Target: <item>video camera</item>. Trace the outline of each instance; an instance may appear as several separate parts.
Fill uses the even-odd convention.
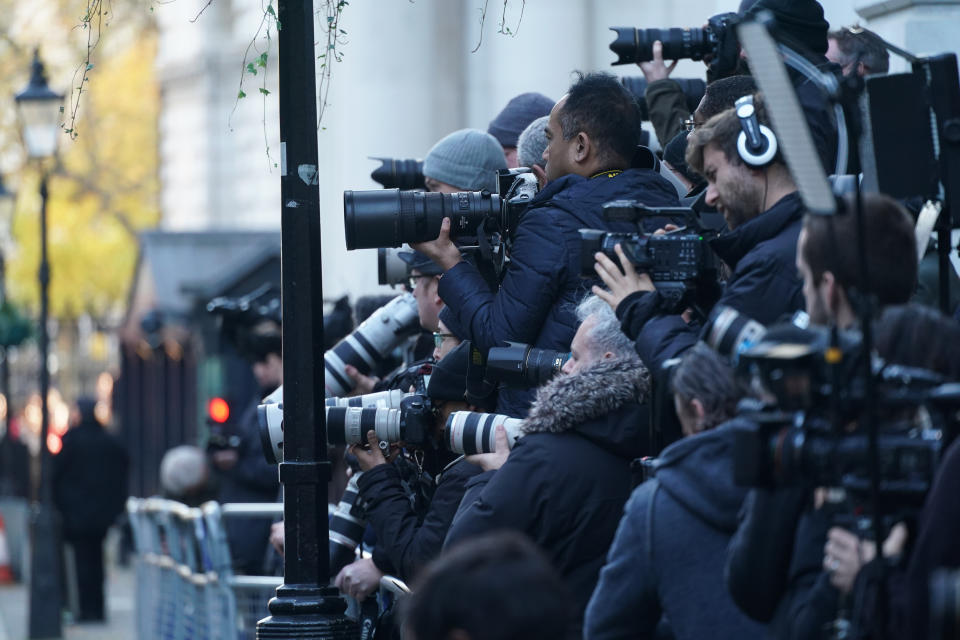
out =
[[[609,221],[635,222],[641,230],[637,232],[611,232],[594,229],[580,229],[581,243],[581,268],[583,277],[595,277],[595,253],[602,252],[616,264],[619,260],[614,250],[615,245],[620,244],[626,257],[637,270],[648,273],[657,286],[657,290],[678,312],[691,305],[709,308],[715,300],[711,298],[718,293],[719,261],[709,245],[710,234],[703,230],[697,216],[691,209],[679,207],[648,207],[639,201],[619,200],[606,203],[603,207],[604,218]],[[669,222],[680,226],[674,231],[658,234],[653,233],[650,226],[658,227]]]
[[[699,60],[710,59],[710,69],[718,74],[728,74],[736,67],[739,50],[735,26],[740,23],[740,17],[735,13],[723,13],[711,17],[704,28],[639,29],[631,27],[610,27],[618,36],[608,47],[619,57],[613,65],[647,62],[653,59],[653,43],[659,40],[662,44],[663,60],[675,60],[684,59]]]
[[[772,327],[758,343],[740,352],[737,376],[763,400],[741,402],[741,415],[751,426],[737,433],[734,468],[737,484],[752,486],[798,485],[841,488],[845,497],[842,517],[834,521],[862,529],[850,520],[870,520],[871,459],[868,435],[855,424],[865,411],[867,383],[861,359],[871,356],[871,371],[878,391],[878,462],[880,475],[880,501],[885,527],[918,511],[931,484],[947,437],[955,428],[955,412],[960,403],[960,384],[944,384],[937,374],[925,370],[886,364],[878,358],[862,352],[860,332]]]

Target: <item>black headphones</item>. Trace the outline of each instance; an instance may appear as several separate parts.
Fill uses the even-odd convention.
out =
[[[756,113],[752,95],[747,95],[738,99],[735,103],[735,110],[742,129],[737,141],[737,149],[740,156],[745,163],[754,167],[762,167],[768,165],[776,156],[778,149],[778,141],[773,131],[768,127],[759,123]]]

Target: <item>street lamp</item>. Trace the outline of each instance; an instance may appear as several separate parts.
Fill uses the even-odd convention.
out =
[[[40,170],[40,262],[38,276],[40,288],[39,346],[40,354],[40,391],[42,412],[40,442],[40,468],[38,500],[33,510],[33,536],[30,587],[29,637],[33,639],[61,637],[61,595],[59,575],[59,551],[50,473],[50,455],[47,444],[49,425],[48,395],[49,391],[49,337],[47,328],[49,309],[49,286],[50,274],[47,252],[47,209],[49,168],[46,164],[56,153],[63,96],[51,90],[47,84],[39,52],[35,50],[31,68],[31,76],[27,87],[15,96],[23,141],[29,159],[36,162]]]

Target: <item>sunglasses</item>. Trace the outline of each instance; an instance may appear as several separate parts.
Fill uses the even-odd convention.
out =
[[[444,339],[449,338],[457,338],[454,334],[447,333],[443,333],[436,331],[433,334],[435,348],[439,349],[441,346]]]

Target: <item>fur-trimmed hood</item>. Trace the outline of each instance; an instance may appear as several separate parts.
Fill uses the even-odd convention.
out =
[[[607,448],[615,449],[624,444],[632,444],[639,433],[646,430],[646,406],[650,388],[649,373],[638,357],[622,357],[600,361],[575,374],[559,376],[538,390],[536,399],[522,427],[524,433],[560,433],[575,431]],[[618,426],[608,424],[612,417]]]

